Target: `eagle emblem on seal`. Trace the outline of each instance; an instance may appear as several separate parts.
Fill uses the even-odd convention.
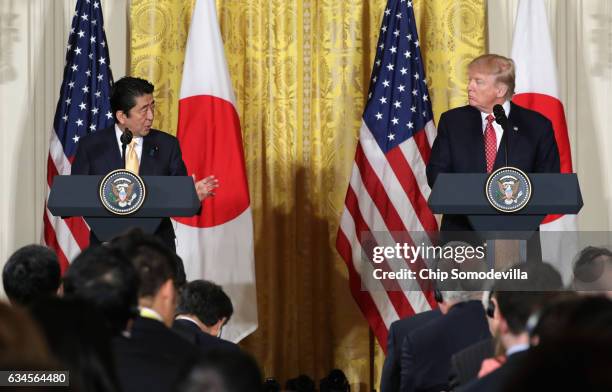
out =
[[[523,193],[519,189],[519,182],[517,178],[508,175],[503,177],[497,181],[499,189],[501,193],[501,197],[506,205],[510,205],[516,203]]]
[[[117,204],[121,207],[125,207],[130,205],[137,196],[134,192],[134,183],[128,184],[124,182],[117,184],[112,184],[111,190],[117,199]]]

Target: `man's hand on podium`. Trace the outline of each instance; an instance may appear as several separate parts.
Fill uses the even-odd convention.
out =
[[[194,182],[196,192],[199,199],[201,201],[208,197],[215,196],[214,189],[219,187],[219,183],[218,179],[216,179],[214,175],[209,176],[197,182],[196,180],[195,174],[191,174]]]

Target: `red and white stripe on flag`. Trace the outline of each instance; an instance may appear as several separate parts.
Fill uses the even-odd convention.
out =
[[[412,3],[398,0],[389,0],[383,16],[367,102],[365,109],[354,163],[345,201],[345,207],[340,222],[336,245],[339,253],[348,267],[351,292],[381,346],[386,350],[388,330],[393,321],[430,309],[436,305],[428,282],[407,279],[403,280],[376,279],[373,275],[378,268],[383,272],[399,272],[407,269],[418,270],[423,267],[422,259],[413,264],[403,258],[385,259],[380,262],[373,261],[373,247],[378,246],[393,247],[397,244],[420,245],[431,244],[429,233],[438,231],[438,225],[426,202],[431,191],[427,183],[425,170],[436,133],[419,44]]]
[[[71,171],[71,164],[78,147],[80,138],[99,129],[105,128],[113,124],[113,118],[110,108],[109,98],[112,79],[108,47],[103,26],[102,7],[99,1],[77,0],[67,44],[63,80],[61,85],[51,134],[47,167],[47,200],[55,175],[69,175]],[[89,245],[89,227],[81,217],[63,219],[52,215],[46,206],[43,218],[44,233],[43,238],[44,243],[56,251],[63,272],[78,254]]]
[[[516,66],[516,93],[512,100],[519,105],[541,113],[552,122],[556,140],[559,150],[561,169],[561,173],[573,173],[571,151],[563,104],[560,100],[556,64],[548,24],[545,5],[542,0],[520,0],[518,7],[513,40],[512,57]],[[564,235],[564,240],[560,241],[554,233],[544,234],[542,236],[542,251],[544,260],[554,261],[569,259],[562,263],[566,268],[571,265],[570,261],[577,252],[577,242],[569,239],[570,235]],[[576,215],[548,215],[540,227],[541,232],[572,232],[577,230]]]
[[[258,325],[254,262],[253,227],[240,125],[220,31],[217,20],[214,0],[197,0],[193,13],[186,49],[179,104],[178,137],[189,175],[194,173],[198,180],[213,174],[219,179],[220,186],[216,191],[216,196],[205,199],[200,215],[188,218],[176,218],[177,253],[183,258],[188,279],[206,279],[221,285],[233,302],[234,314],[230,322],[223,330],[223,338],[236,342],[256,330]]]

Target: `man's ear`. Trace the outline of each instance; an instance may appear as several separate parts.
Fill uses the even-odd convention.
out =
[[[505,97],[508,91],[508,86],[502,83],[497,83],[496,90],[497,88],[497,97],[500,98]]]
[[[168,279],[168,280],[164,282],[159,291],[159,295],[160,294],[165,298],[172,298],[176,296],[176,294],[173,281],[172,279]]]
[[[219,328],[219,329],[224,326],[228,318],[224,317],[220,319],[219,319],[215,325],[214,327]]]
[[[126,123],[125,122],[127,118],[127,116],[125,112],[121,110],[117,110],[116,113],[116,118],[118,122],[122,125]]]
[[[498,329],[501,334],[507,334],[509,331],[509,329],[507,321],[502,317],[500,317],[498,324]]]

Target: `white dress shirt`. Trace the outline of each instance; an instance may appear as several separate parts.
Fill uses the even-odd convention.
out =
[[[141,161],[143,146],[143,138],[141,137],[134,136],[132,140],[136,143],[135,148],[138,158],[139,162]],[[120,153],[123,158],[122,144],[120,139],[123,133],[123,131],[119,128],[117,124],[115,124],[115,127],[116,137],[119,148]],[[127,151],[129,147],[126,147],[126,151]]]
[[[495,121],[494,120],[492,124],[496,135],[497,151],[500,145],[501,139],[503,135],[503,130],[502,126]],[[489,114],[493,113],[487,113],[481,112],[482,124],[482,128],[483,136],[486,129],[488,122],[487,118]],[[505,112],[507,117],[509,116],[510,112],[511,105],[509,100],[506,100],[502,106]]]

